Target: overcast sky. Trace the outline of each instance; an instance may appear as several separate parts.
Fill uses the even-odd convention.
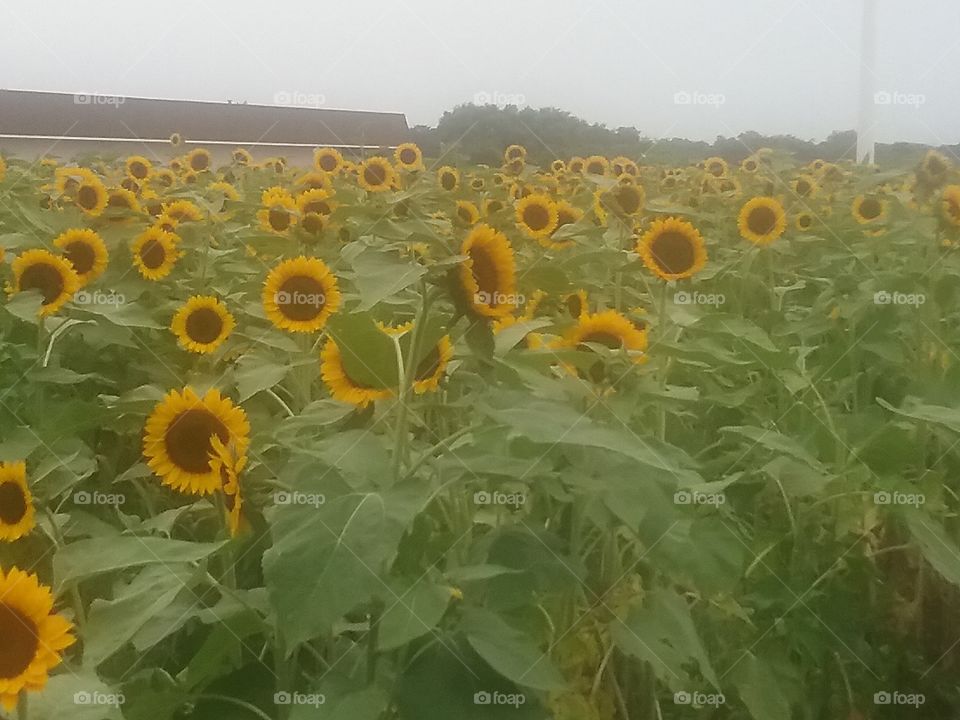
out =
[[[0,0],[0,87],[137,96],[278,103],[323,104],[329,107],[404,111],[410,124],[435,124],[444,110],[475,98],[563,108],[587,120],[612,126],[634,125],[650,136],[711,139],[749,129],[816,139],[857,125],[862,0],[499,0],[478,3],[453,0],[204,0],[155,2],[50,0]],[[936,144],[960,142],[960,4],[955,0],[877,0],[878,57],[868,74],[879,100],[872,105],[878,140],[908,140]]]

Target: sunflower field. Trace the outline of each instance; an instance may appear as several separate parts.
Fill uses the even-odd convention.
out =
[[[624,157],[557,158],[548,168],[528,164],[523,146],[509,146],[499,168],[425,158],[413,143],[364,158],[320,148],[308,169],[238,149],[222,160],[176,136],[160,155],[0,161],[0,532],[0,702],[4,718],[87,720],[448,720],[849,720],[956,717],[960,709],[960,357],[960,171],[933,150],[916,167],[883,169],[817,161],[806,166],[764,148],[736,161],[714,157],[689,167],[655,167]]]

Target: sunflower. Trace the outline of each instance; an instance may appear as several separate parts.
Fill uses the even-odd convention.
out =
[[[283,261],[272,269],[265,280],[262,298],[267,317],[277,328],[293,332],[314,332],[323,328],[331,315],[338,309],[341,298],[336,278],[321,259],[301,256],[297,258]]]
[[[131,178],[137,181],[142,181],[149,177],[152,169],[152,164],[146,157],[135,155],[127,158],[125,162],[125,167],[127,175]]]
[[[808,231],[813,226],[813,218],[811,214],[807,212],[800,212],[795,218],[794,222],[796,228],[802,232]]]
[[[551,168],[552,172],[557,173],[562,173],[567,170],[567,166],[565,162],[561,159],[556,159],[551,162]]]
[[[698,229],[685,220],[673,217],[656,220],[638,241],[637,250],[647,268],[656,275],[665,280],[676,280],[690,278],[704,267],[707,257],[704,241]]]
[[[194,296],[179,308],[172,319],[171,330],[177,337],[179,344],[187,350],[202,354],[213,352],[225,341],[235,326],[234,318],[218,298],[210,296]]]
[[[175,184],[176,178],[175,174],[169,169],[165,168],[161,168],[156,171],[152,177],[152,182],[153,182],[162,187],[171,187]]]
[[[239,165],[248,166],[253,164],[253,158],[250,152],[244,148],[236,148],[232,151],[231,155],[233,162]]]
[[[244,526],[242,509],[243,501],[239,479],[240,472],[244,469],[247,461],[245,456],[238,455],[235,448],[223,443],[215,433],[211,438],[211,467],[214,473],[218,475],[220,480],[220,488],[223,494],[226,525],[232,538],[239,536]]]
[[[742,161],[740,167],[743,172],[750,174],[756,173],[759,168],[759,160],[754,156],[749,156]]]
[[[470,182],[470,186],[472,190],[478,191],[482,191],[485,187],[485,182],[484,178],[480,177],[473,177]]]
[[[109,191],[107,202],[107,207],[116,214],[124,216],[134,213],[140,213],[141,209],[139,201],[133,191],[123,188],[115,188]]]
[[[875,222],[881,222],[885,219],[888,208],[888,203],[884,200],[877,196],[871,195],[859,195],[854,199],[851,210],[854,218],[861,224],[869,224]]]
[[[210,192],[219,194],[225,200],[236,202],[240,200],[240,195],[236,188],[231,183],[224,181],[212,182],[206,189]]]
[[[519,200],[515,206],[515,216],[518,227],[529,237],[537,240],[548,237],[556,229],[558,222],[558,212],[554,203],[547,194],[533,193]]]
[[[398,145],[395,149],[394,154],[394,158],[398,166],[406,170],[423,170],[422,150],[414,143],[409,142]]]
[[[326,173],[317,171],[313,171],[304,174],[297,178],[294,184],[299,189],[304,190],[321,189],[326,191],[332,195],[334,191],[332,185],[331,176]]]
[[[960,185],[949,185],[944,189],[941,199],[941,206],[943,217],[949,224],[955,227],[960,227]]]
[[[557,222],[553,231],[550,236],[537,238],[542,246],[555,249],[563,249],[571,246],[575,244],[572,239],[565,239],[563,240],[553,239],[553,235],[563,226],[576,223],[583,217],[584,212],[565,200],[560,200],[553,203],[557,213]]]
[[[214,389],[209,389],[201,399],[191,387],[185,387],[181,393],[173,389],[156,406],[147,420],[144,428],[143,453],[148,465],[161,479],[163,484],[182,492],[201,495],[211,494],[220,487],[220,475],[214,470],[211,458],[213,452],[212,439],[215,435],[223,444],[234,447],[238,457],[245,457],[249,442],[249,424],[244,410]]]
[[[393,390],[386,388],[376,388],[368,386],[350,377],[342,360],[340,349],[332,338],[328,338],[321,353],[321,378],[334,399],[360,407],[364,407],[377,400],[389,398],[393,395]]]
[[[324,189],[317,188],[307,190],[299,194],[296,198],[296,206],[300,213],[304,215],[313,214],[324,216],[329,216],[337,206],[337,203],[331,199],[332,193]]]
[[[816,180],[811,175],[802,175],[793,182],[793,189],[796,195],[802,198],[810,198],[817,194],[819,187]]]
[[[14,278],[13,292],[32,290],[38,290],[42,296],[42,303],[39,313],[39,317],[46,317],[54,313],[67,303],[80,286],[80,279],[68,260],[41,249],[34,249],[23,252],[12,263]]]
[[[41,585],[36,575],[12,567],[7,573],[0,570],[0,635],[3,639],[3,660],[0,664],[0,702],[7,711],[14,711],[21,692],[42,690],[46,684],[50,670],[62,663],[61,652],[75,642],[72,623],[60,615],[53,613],[54,598],[49,587]]]
[[[182,199],[164,205],[163,210],[168,216],[180,222],[200,222],[203,218],[203,213],[194,203],[188,200]]]
[[[28,534],[35,527],[35,512],[26,476],[26,467],[23,461],[8,463],[0,462],[0,540],[10,542],[17,540]]]
[[[181,134],[177,132],[175,132],[170,135],[169,140],[170,144],[175,147],[178,147],[183,144],[183,138]]]
[[[99,216],[107,206],[108,198],[107,190],[103,183],[96,177],[92,175],[85,178],[77,185],[75,193],[75,203],[86,214],[92,216]]]
[[[273,188],[264,192],[263,208],[256,213],[261,229],[275,234],[284,235],[297,223],[298,219],[297,205],[293,198],[285,190],[278,188]]]
[[[728,164],[723,158],[717,157],[711,157],[704,161],[704,169],[708,174],[718,178],[725,176],[728,172]]]
[[[325,147],[314,150],[314,167],[318,170],[332,174],[339,172],[343,166],[344,160],[340,152],[333,148]]]
[[[59,235],[54,241],[54,245],[62,251],[65,258],[69,261],[77,275],[81,285],[86,285],[101,275],[107,267],[108,259],[108,253],[105,243],[97,233],[89,229],[70,229]]]
[[[525,160],[528,152],[524,146],[517,144],[512,144],[507,147],[504,152],[504,161],[507,163],[515,159]]]
[[[210,169],[212,161],[211,155],[209,151],[203,148],[196,148],[188,153],[185,157],[186,164],[195,172],[202,172]]]
[[[417,366],[413,386],[415,393],[420,394],[436,391],[445,374],[448,365],[453,356],[453,346],[449,335],[444,335],[426,355]]]
[[[469,201],[461,200],[456,202],[456,217],[467,225],[473,225],[479,221],[480,217],[480,211],[474,203]]]
[[[567,165],[567,169],[572,173],[579,174],[583,172],[586,161],[584,158],[577,156],[572,157]]]
[[[483,203],[484,215],[487,217],[500,211],[506,206],[502,200],[495,198],[486,198]]]
[[[607,158],[599,155],[594,155],[583,161],[583,168],[582,173],[587,174],[605,176],[609,171],[609,162]]]
[[[504,164],[503,168],[506,173],[513,175],[518,175],[522,173],[525,168],[525,160],[522,158],[515,158]]]
[[[923,159],[917,172],[918,180],[925,185],[935,187],[941,184],[945,181],[951,166],[949,159],[941,153],[931,149],[926,154]]]
[[[645,201],[645,192],[642,186],[627,183],[629,184],[619,184],[609,191],[610,201],[607,205],[618,214],[632,217],[638,215],[643,209]]]
[[[772,197],[763,196],[753,198],[743,205],[738,216],[738,228],[742,237],[758,245],[768,245],[781,236],[786,228],[786,214],[781,203]]]
[[[74,196],[80,185],[87,181],[99,180],[95,173],[88,169],[75,166],[69,166],[56,169],[54,175],[54,184],[56,189],[59,194],[64,195]]]
[[[475,313],[488,317],[501,317],[511,313],[516,305],[515,296],[515,263],[513,250],[507,237],[486,224],[477,224],[461,245],[461,254],[467,256],[460,267],[460,282],[468,303]]]
[[[437,172],[438,185],[445,191],[454,191],[459,187],[460,179],[459,173],[455,168],[448,166],[442,166]]]
[[[375,156],[365,160],[360,164],[358,172],[358,182],[362,188],[370,192],[380,192],[390,190],[397,180],[394,168],[385,157]]]
[[[160,216],[163,212],[163,199],[153,190],[149,188],[144,188],[140,198],[142,208],[150,215],[154,217]]]
[[[642,363],[645,359],[644,352],[648,343],[646,331],[637,328],[629,318],[614,310],[591,314],[585,313],[579,317],[575,326],[569,330],[557,344],[558,347],[586,349],[588,343],[602,345],[611,349],[621,349],[630,351],[633,363]],[[598,380],[602,379],[602,364],[598,363],[589,369],[588,374],[591,379]]]
[[[176,261],[181,255],[176,246],[179,240],[178,236],[173,233],[154,226],[145,231],[134,240],[131,251],[134,263],[143,278],[154,281],[163,279],[171,272]]]

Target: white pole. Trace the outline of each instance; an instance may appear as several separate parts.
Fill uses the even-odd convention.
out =
[[[875,87],[876,43],[876,0],[863,0],[863,10],[861,30],[860,57],[860,97],[856,155],[858,163],[873,163],[875,159],[875,148],[874,115],[876,107]]]

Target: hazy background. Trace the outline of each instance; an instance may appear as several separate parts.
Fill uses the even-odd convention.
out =
[[[325,105],[329,107],[404,111],[410,124],[435,124],[444,110],[474,99],[560,107],[594,123],[635,126],[650,137],[684,137],[707,140],[748,130],[822,140],[832,130],[855,128],[858,116],[860,0],[737,0],[727,3],[687,0],[488,0],[482,3],[429,0],[277,0],[273,2],[207,0],[136,3],[115,1],[1,0],[0,87],[172,98]],[[876,106],[877,140],[940,144],[960,142],[960,4],[954,0],[878,0],[878,62],[870,70],[877,91],[887,93]]]

